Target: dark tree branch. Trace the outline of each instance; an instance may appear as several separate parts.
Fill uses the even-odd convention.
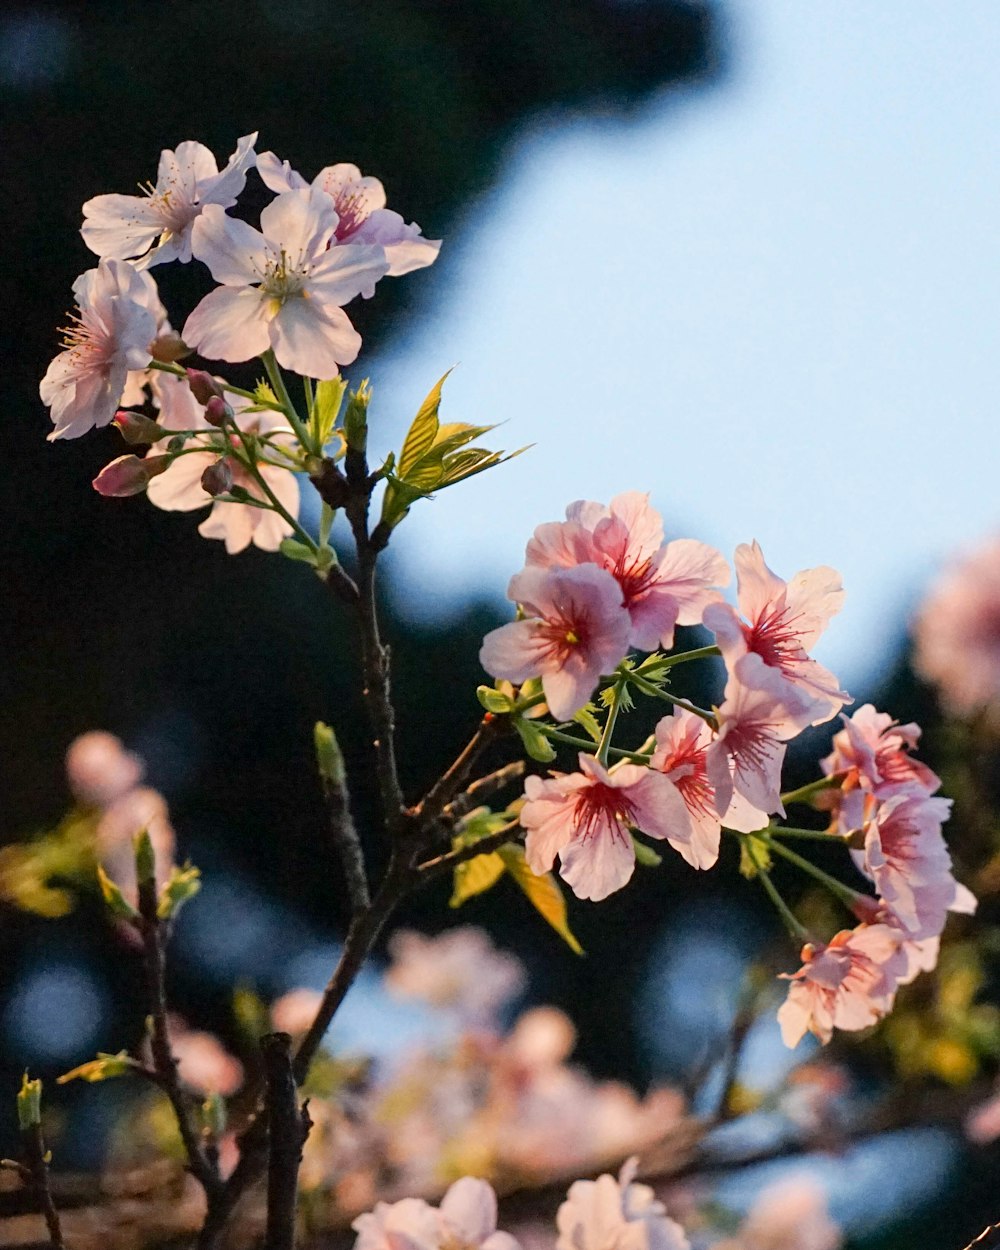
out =
[[[269,1129],[266,1250],[294,1250],[297,1203],[297,1184],[303,1146],[311,1124],[304,1106],[300,1112],[291,1061],[291,1038],[289,1034],[279,1032],[263,1036],[261,1043],[266,1083],[266,1102]]]
[[[518,820],[513,820],[496,832],[485,837],[474,843],[440,855],[419,865],[418,869],[420,882],[423,883],[452,870],[459,865],[496,850],[515,839],[521,827]]]
[[[65,1250],[59,1216],[53,1200],[49,1181],[48,1160],[40,1124],[36,1122],[21,1129],[21,1137],[27,1166],[18,1171],[33,1190],[44,1218],[52,1247],[56,1250]]]
[[[477,780],[448,804],[442,813],[443,817],[452,822],[457,821],[482,804],[507,785],[523,776],[526,768],[525,761],[517,760]]]

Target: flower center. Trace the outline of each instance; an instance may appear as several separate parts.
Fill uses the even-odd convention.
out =
[[[801,643],[801,629],[796,627],[796,623],[800,618],[786,606],[774,606],[759,617],[753,625],[741,624],[748,650],[760,656],[766,665],[788,672],[794,672],[795,666],[809,659]]]
[[[305,280],[308,275],[308,266],[301,257],[294,264],[283,247],[277,256],[269,256],[266,262],[261,285],[263,290],[280,305],[289,299],[305,295]]]
[[[574,811],[574,823],[577,836],[585,840],[597,835],[606,834],[623,841],[627,839],[627,828],[634,823],[635,808],[622,790],[599,782],[595,783],[579,793]]]

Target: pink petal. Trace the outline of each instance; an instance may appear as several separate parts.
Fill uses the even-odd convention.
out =
[[[183,330],[183,339],[207,358],[236,362],[252,359],[267,350],[270,345],[266,300],[257,289],[250,287],[220,287],[205,296],[189,316]]]
[[[194,222],[192,229],[192,249],[195,257],[207,265],[216,281],[229,286],[244,287],[261,281],[267,259],[267,251],[264,236],[245,222],[227,215],[221,206],[213,204],[206,206]]]
[[[318,378],[333,378],[338,375],[339,366],[353,363],[361,347],[361,338],[341,308],[316,298],[288,298],[269,324],[270,340],[279,364],[301,375]]]

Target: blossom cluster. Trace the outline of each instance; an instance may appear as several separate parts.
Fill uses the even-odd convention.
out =
[[[835,1028],[863,1029],[891,1009],[897,987],[935,965],[939,940],[948,912],[972,912],[976,901],[954,878],[942,831],[951,803],[935,794],[940,780],[911,754],[921,732],[865,705],[844,721],[810,797],[832,812],[827,834],[786,828],[780,775],[788,742],[808,727],[827,723],[851,700],[835,676],[810,653],[844,598],[838,573],[827,566],[802,571],[786,582],[768,567],[757,542],[736,548],[737,608],[722,599],[730,568],[717,550],[692,539],[665,541],[662,520],[645,495],[629,492],[606,506],[582,500],[569,506],[565,521],[538,526],[527,546],[525,568],[511,579],[507,596],[518,605],[518,619],[487,634],[479,657],[487,672],[516,689],[541,688],[537,697],[515,697],[510,711],[593,727],[594,746],[577,752],[577,771],[528,776],[519,812],[528,862],[535,873],[549,872],[558,858],[560,874],[579,898],[600,900],[627,884],[636,865],[636,832],[671,846],[696,870],[716,865],[723,829],[743,838],[752,870],[775,896],[767,865],[773,851],[820,877],[863,923],[823,943],[808,939],[779,1016],[786,1044],[795,1045],[808,1028],[826,1042]],[[712,710],[698,708],[666,688],[674,665],[709,654],[721,655],[727,672],[723,698]],[[784,835],[823,838],[849,848],[854,866],[874,885],[875,897],[832,880],[782,843]],[[673,703],[650,740],[629,751],[612,746],[616,719],[629,689]],[[700,625],[714,635],[715,646],[673,656],[658,653],[672,646],[676,625]],[[589,700],[599,686],[606,711],[603,729]],[[779,898],[778,903],[797,937],[805,932]],[[575,741],[565,730],[554,729],[548,741]],[[639,664],[630,657],[632,650],[654,652]],[[535,722],[535,732],[545,738],[550,729]]]
[[[191,140],[162,152],[156,181],[141,195],[103,194],[84,203],[82,237],[99,262],[74,282],[75,309],[64,332],[64,349],[52,362],[39,387],[55,425],[49,439],[75,438],[114,421],[127,441],[136,445],[167,441],[165,451],[122,455],[103,470],[93,485],[104,495],[147,494],[161,508],[186,511],[213,506],[201,534],[223,540],[231,554],[251,545],[273,551],[296,530],[299,505],[298,473],[324,448],[322,433],[304,440],[286,401],[269,386],[249,392],[176,362],[196,351],[208,360],[238,363],[262,358],[279,393],[282,366],[309,379],[330,380],[357,357],[362,342],[343,307],[358,297],[370,298],[382,277],[403,275],[434,262],[440,245],[388,207],[382,184],[350,164],[328,165],[310,182],[270,152],[257,154],[255,133],[242,137],[222,171],[207,147]],[[180,335],[173,330],[153,276],[154,266],[199,261],[218,283],[186,317]],[[253,169],[275,197],[261,210],[259,229],[231,214]],[[135,409],[151,403],[155,421]]]

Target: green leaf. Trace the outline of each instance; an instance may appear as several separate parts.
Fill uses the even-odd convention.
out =
[[[280,553],[287,558],[315,566],[316,562],[316,554],[313,548],[298,540],[288,537],[281,541],[279,548]]]
[[[546,921],[563,939],[574,953],[583,955],[584,951],[569,926],[565,899],[553,875],[538,876],[530,870],[522,847],[510,845],[500,848],[496,853],[502,860],[508,872],[526,896],[531,904]]]
[[[57,1078],[57,1084],[63,1084],[78,1078],[92,1084],[127,1074],[131,1070],[140,1066],[126,1051],[122,1050],[115,1055],[99,1052],[95,1059],[84,1063]]]
[[[98,882],[103,898],[111,913],[118,918],[133,922],[139,920],[139,913],[127,900],[118,886],[107,874],[99,863],[96,867]]]
[[[182,867],[173,866],[168,880],[161,891],[157,908],[157,914],[160,920],[169,920],[176,916],[182,906],[199,892],[201,887],[200,870],[188,862]]]
[[[41,1123],[41,1105],[42,1083],[40,1079],[29,1079],[27,1071],[23,1073],[22,1086],[16,1097],[19,1127],[22,1131],[36,1127]]]
[[[533,759],[539,762],[547,763],[556,758],[556,751],[549,739],[544,735],[535,723],[522,717],[517,717],[512,720],[514,726],[520,736],[526,752]]]
[[[438,412],[440,407],[443,384],[451,370],[441,377],[425,399],[411,425],[403,444],[398,463],[398,473],[401,478],[408,479],[410,470],[432,447],[438,434],[439,426]]]
[[[511,698],[493,687],[481,685],[476,690],[478,700],[485,710],[494,714],[502,714],[510,712],[514,705]]]
[[[498,881],[505,871],[505,863],[497,852],[484,853],[455,867],[454,872],[454,882],[453,891],[449,904],[450,908],[457,908],[468,899],[489,890]]]
[[[342,377],[321,381],[316,384],[312,416],[312,422],[319,446],[324,447],[332,436],[341,408],[348,384]]]
[[[602,735],[601,727],[594,714],[593,704],[588,704],[574,715],[573,720],[580,725],[595,743],[599,743]]]

